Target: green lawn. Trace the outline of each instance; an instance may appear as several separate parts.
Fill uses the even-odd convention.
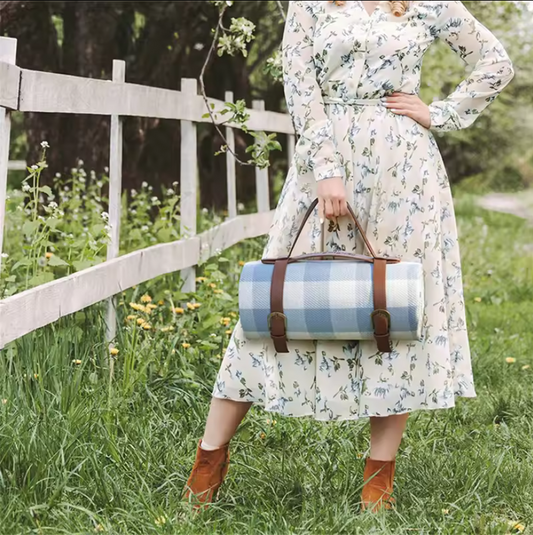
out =
[[[533,524],[533,292],[532,228],[513,216],[485,212],[475,206],[472,198],[462,194],[457,203],[470,330],[478,399],[460,400],[455,411],[418,412],[411,417],[397,463],[397,510],[379,516],[361,514],[358,503],[365,455],[368,450],[368,422],[319,423],[306,419],[281,419],[271,422],[272,415],[253,408],[233,443],[232,465],[219,502],[203,515],[195,517],[179,499],[191,466],[208,407],[209,395],[230,327],[235,323],[238,262],[259,256],[262,242],[256,240],[232,249],[203,269],[209,280],[199,283],[198,296],[179,296],[176,277],[168,276],[126,293],[120,309],[126,323],[119,336],[114,383],[109,384],[101,307],[95,307],[21,339],[1,352],[0,367],[0,535],[109,533],[114,534],[198,534],[205,533],[270,534],[346,533],[351,534],[494,534],[517,533],[508,522],[518,522],[528,531]],[[149,314],[129,308],[129,302],[140,303],[143,294],[149,294],[158,307]],[[201,308],[172,315],[168,309],[187,300],[201,302]],[[149,322],[145,329],[136,323]]]

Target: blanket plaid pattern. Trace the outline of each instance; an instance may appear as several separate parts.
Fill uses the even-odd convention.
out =
[[[375,338],[370,314],[374,311],[372,275],[373,263],[352,261],[322,261],[294,262],[288,265],[284,289],[284,312],[287,318],[288,340],[366,340]],[[387,308],[391,316],[391,339],[404,340],[421,339],[424,301],[423,269],[421,263],[411,262],[388,264],[386,285],[387,297]],[[243,267],[239,287],[239,309],[242,328],[247,337],[253,339],[270,337],[268,318],[270,311],[270,293],[273,265],[258,261],[248,263]]]

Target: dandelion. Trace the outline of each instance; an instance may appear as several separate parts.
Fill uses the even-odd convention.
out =
[[[521,369],[525,371],[526,370],[528,370],[532,367],[529,365],[523,365]]]
[[[150,303],[151,304],[146,305],[146,308],[150,310],[154,310],[158,308],[158,306],[154,304]]]
[[[158,526],[162,526],[166,524],[166,518],[163,516],[161,516],[155,519],[155,524]]]
[[[182,342],[182,347],[185,349],[187,349],[191,347],[191,344],[189,343],[184,342],[183,344]]]
[[[140,326],[142,326],[145,322],[146,321],[142,318],[138,318],[137,320],[137,324]]]
[[[224,293],[223,290],[217,289],[212,293],[219,295]]]
[[[128,315],[126,319],[128,321],[133,321],[137,319],[137,316],[133,315]]]
[[[130,303],[129,306],[133,309],[137,311],[141,311],[143,312],[145,311],[145,307],[143,305],[136,303]]]
[[[164,300],[159,300],[158,303],[159,306],[163,306],[165,304]]]
[[[210,288],[215,289],[217,287],[216,284],[212,283],[210,283],[209,286]]]
[[[119,349],[117,348],[110,348],[109,352],[111,356],[117,356],[119,353]]]
[[[74,359],[73,361],[72,359],[72,363],[76,365],[80,365],[82,364],[82,360],[78,359]]]
[[[176,314],[184,314],[185,310],[183,308],[177,307],[173,309],[173,312]]]
[[[207,281],[207,278],[205,277],[197,277],[196,280],[196,282],[201,283],[203,283]]]
[[[516,359],[512,357],[508,357],[504,360],[506,360],[506,363],[510,364],[514,364],[516,361]]]
[[[508,522],[508,525],[512,531],[512,532],[517,533],[523,533],[525,530],[525,526],[522,524],[512,520]]]
[[[52,252],[46,252],[45,255],[46,258],[48,259],[52,258],[53,254]]]
[[[152,326],[148,323],[144,323],[142,326],[142,327],[144,330],[148,330],[152,329]]]
[[[225,333],[227,335],[231,335],[233,331],[231,330],[226,330]]]
[[[150,303],[152,300],[151,296],[150,296],[147,294],[146,294],[141,297],[141,302],[144,303]]]
[[[239,261],[239,266],[242,267],[246,264],[245,263],[244,261]]]
[[[221,318],[220,323],[225,326],[228,327],[231,322],[231,318],[227,318]]]

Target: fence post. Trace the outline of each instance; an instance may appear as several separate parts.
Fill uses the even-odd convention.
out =
[[[109,213],[110,239],[107,251],[107,261],[112,260],[119,256],[120,238],[121,205],[122,183],[123,132],[123,121],[121,117],[117,115],[111,115],[110,140],[109,190]],[[116,330],[117,326],[116,317],[116,297],[112,297],[108,299],[106,325],[107,325],[106,340],[109,344],[113,342],[116,336]],[[120,60],[113,60],[112,79],[113,83],[124,83],[126,65],[124,61]],[[114,360],[110,356],[110,374],[113,375]]]
[[[294,157],[295,151],[295,135],[291,134],[287,134],[287,150],[288,162],[289,168],[291,165]]]
[[[229,218],[233,218],[237,216],[237,205],[236,182],[236,163],[235,158],[231,151],[235,152],[235,137],[234,130],[231,126],[227,126],[225,131],[227,143],[229,149],[226,154],[227,180],[228,213]],[[233,103],[234,97],[233,92],[225,92],[225,101]]]
[[[258,212],[266,212],[270,210],[269,189],[269,177],[268,168],[262,169],[256,167],[256,188],[257,208]],[[253,100],[252,106],[254,110],[263,111],[265,110],[265,103],[261,100]]]
[[[2,254],[7,194],[7,179],[9,155],[10,142],[11,122],[10,111],[3,107],[0,107],[0,270],[2,262],[1,252]],[[0,61],[14,65],[16,62],[16,56],[17,40],[12,38],[0,37]]]
[[[198,178],[197,157],[197,128],[195,123],[191,121],[181,120],[181,158],[180,181],[180,197],[181,231],[182,238],[188,238],[196,235],[197,225],[197,182]],[[182,98],[192,100],[197,99],[198,91],[197,79],[182,79],[181,84]],[[195,278],[196,274],[196,268],[192,267],[181,271],[183,282],[182,291],[186,293],[194,292],[196,288]]]

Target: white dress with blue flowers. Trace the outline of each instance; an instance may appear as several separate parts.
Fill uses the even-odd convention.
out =
[[[311,416],[319,420],[340,420],[405,413],[420,409],[452,408],[457,396],[475,397],[465,316],[459,248],[453,204],[447,173],[432,132],[468,128],[514,76],[512,64],[500,41],[458,1],[413,1],[404,15],[395,17],[388,1],[382,1],[370,16],[361,2],[349,1],[340,6],[324,1],[292,1],[289,10],[283,45],[285,95],[299,137],[294,158],[280,198],[264,254],[270,258],[287,254],[307,208],[316,195],[316,181],[337,177],[344,178],[349,199],[378,255],[422,261],[425,280],[425,314],[422,340],[393,342],[393,353],[378,353],[375,341],[329,342],[290,341],[288,354],[276,354],[271,340],[248,340],[237,323],[212,391],[215,397],[258,403],[267,410],[290,416]],[[382,105],[381,98],[393,92],[418,93],[423,55],[436,39],[444,40],[472,69],[469,75],[446,99],[430,103],[431,125],[429,130],[407,116],[395,114]],[[325,240],[325,249],[365,253],[361,239],[348,219],[340,218],[338,224],[330,224]],[[307,236],[301,238],[303,253],[322,249],[320,224],[315,216]]]

